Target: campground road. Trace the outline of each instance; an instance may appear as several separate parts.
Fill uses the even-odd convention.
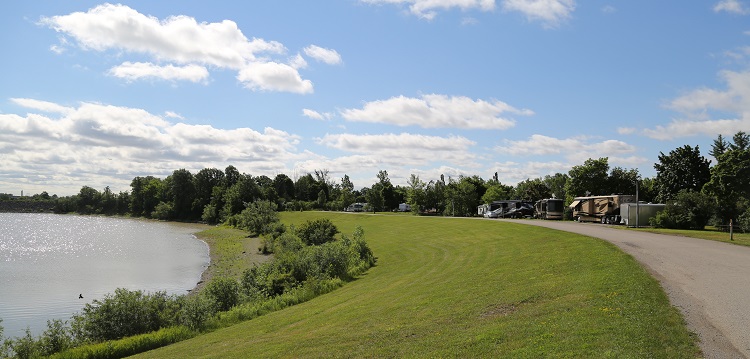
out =
[[[603,239],[614,244],[640,262],[661,284],[673,305],[681,311],[690,330],[698,335],[703,353],[706,358],[750,358],[750,247],[693,238],[657,234],[613,228],[607,225],[535,220],[502,220],[515,223],[541,226]]]

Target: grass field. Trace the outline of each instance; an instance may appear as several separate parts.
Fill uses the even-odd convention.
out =
[[[647,232],[671,235],[690,237],[724,242],[747,246],[750,246],[750,233],[742,233],[738,231],[733,233],[732,240],[730,240],[730,233],[726,232],[720,231],[714,227],[707,226],[705,230],[681,230],[673,229],[651,228],[627,228],[630,230],[646,231]]]
[[[449,357],[688,358],[700,356],[695,337],[687,331],[677,310],[670,305],[659,285],[630,257],[606,242],[582,236],[527,225],[484,220],[312,212],[282,213],[283,222],[290,224],[321,217],[331,218],[343,233],[351,234],[357,225],[364,227],[365,237],[378,259],[377,265],[360,278],[330,293],[298,305],[182,342],[142,354],[143,357],[383,357]]]

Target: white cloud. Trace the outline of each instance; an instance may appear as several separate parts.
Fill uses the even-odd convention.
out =
[[[223,168],[231,163],[243,172],[272,174],[286,172],[286,164],[308,158],[295,151],[301,137],[271,128],[258,131],[249,128],[221,129],[206,125],[173,124],[162,117],[140,109],[85,102],[70,108],[43,101],[27,99],[13,99],[16,103],[38,110],[52,113],[57,116],[47,116],[33,113],[22,116],[14,114],[0,114],[0,166],[3,170],[0,187],[13,187],[22,182],[28,191],[33,187],[48,191],[58,188],[77,191],[83,184],[100,189],[110,185],[115,191],[128,190],[130,181],[136,176],[153,175],[163,177],[180,167],[195,171],[207,167]],[[172,112],[167,112],[164,117],[179,118]]]
[[[303,69],[307,67],[308,65],[307,61],[299,54],[297,54],[297,55],[291,58],[290,57],[289,64],[290,66],[295,69]]]
[[[618,134],[625,135],[629,135],[634,134],[637,130],[636,128],[628,127],[618,127],[617,130]]]
[[[498,129],[507,129],[515,125],[515,121],[510,118],[502,117],[503,114],[532,115],[532,111],[524,109],[520,110],[500,101],[473,100],[467,97],[459,96],[450,97],[445,95],[432,94],[424,95],[419,98],[410,98],[402,96],[366,103],[362,109],[345,109],[341,111],[342,116],[349,121],[381,123],[403,126],[418,126],[426,128]]]
[[[313,93],[313,83],[309,80],[303,80],[296,69],[289,65],[273,62],[260,62],[249,64],[239,72],[237,79],[243,83],[248,88],[255,90],[265,90],[290,92],[302,94]]]
[[[408,4],[411,13],[426,20],[432,20],[437,14],[437,10],[447,10],[453,8],[458,8],[462,10],[478,9],[482,11],[492,11],[495,7],[495,0],[360,0],[365,3],[376,4]]]
[[[23,98],[11,98],[10,100],[16,104],[23,107],[32,109],[48,113],[53,113],[66,114],[74,111],[74,108],[63,106],[55,103],[33,99]]]
[[[238,77],[248,88],[256,90],[287,91],[298,93],[312,93],[312,82],[302,79],[297,69],[305,67],[298,61],[293,61],[291,66],[272,60],[269,56],[286,54],[286,49],[281,43],[255,38],[249,40],[232,20],[210,23],[198,22],[192,17],[179,15],[160,20],[154,17],[145,15],[125,5],[102,4],[84,12],[75,12],[67,15],[44,17],[39,22],[73,39],[82,49],[98,51],[114,50],[126,54],[144,54],[153,58],[153,62],[167,62],[186,66],[176,67],[172,65],[162,67],[150,64],[127,62],[112,69],[111,74],[131,81],[144,78],[157,77],[176,80],[201,81],[208,77],[206,67],[235,70],[239,72]]]
[[[505,154],[517,156],[532,156],[556,155],[563,154],[569,161],[573,161],[583,158],[616,157],[614,156],[632,153],[636,151],[636,147],[619,140],[606,140],[599,142],[590,141],[590,138],[583,136],[564,139],[560,139],[543,135],[536,134],[531,136],[528,140],[520,140],[518,141],[506,140],[504,146],[498,146],[495,151]]]
[[[666,125],[659,125],[652,129],[643,129],[643,134],[654,139],[669,140],[676,138],[698,135],[714,136],[718,134],[731,135],[739,131],[747,131],[750,127],[750,71],[741,72],[727,71],[721,71],[720,76],[727,86],[725,90],[702,88],[694,90],[673,100],[668,104],[668,108],[682,113],[685,118],[676,118]],[[718,116],[723,118],[713,118]]]
[[[602,7],[601,11],[606,14],[611,14],[617,12],[617,8],[611,5],[607,5]]]
[[[750,10],[741,2],[737,0],[722,0],[715,5],[713,9],[716,12],[720,12],[724,11],[725,12],[743,15],[750,14]]]
[[[305,54],[319,61],[332,65],[342,64],[342,59],[340,55],[337,51],[330,49],[323,48],[315,45],[311,45],[303,49]]]
[[[439,137],[405,133],[399,134],[362,135],[348,134],[329,134],[317,139],[318,144],[343,151],[357,154],[361,156],[371,157],[375,162],[386,163],[391,167],[416,166],[426,166],[437,161],[450,163],[463,166],[476,166],[476,156],[469,151],[475,144],[475,142],[460,136]]]
[[[181,115],[175,112],[171,111],[166,111],[164,115],[164,117],[171,118],[179,119],[180,120],[184,120],[184,117]]]
[[[333,116],[329,113],[321,113],[314,110],[308,109],[303,109],[302,113],[303,115],[304,116],[312,119],[324,121],[324,120],[328,120]]]
[[[523,14],[531,21],[541,21],[545,26],[552,27],[559,25],[562,21],[567,20],[575,9],[576,5],[575,0],[503,0],[503,9],[506,11],[516,11]]]
[[[209,75],[208,71],[205,67],[198,65],[175,66],[173,65],[161,66],[150,63],[146,63],[138,62],[134,63],[130,62],[124,62],[124,63],[109,70],[109,74],[115,77],[122,78],[130,82],[146,78],[152,78],[168,80],[184,80],[194,82],[198,82],[205,81]]]

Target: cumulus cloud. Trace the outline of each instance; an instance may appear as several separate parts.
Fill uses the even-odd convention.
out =
[[[396,134],[361,135],[351,134],[329,134],[317,139],[318,144],[346,152],[353,153],[370,157],[378,162],[386,162],[392,167],[415,166],[426,166],[440,159],[440,160],[457,165],[474,165],[476,157],[470,150],[475,145],[474,141],[458,136],[440,137],[406,133]]]
[[[666,107],[681,113],[683,117],[673,119],[669,124],[656,126],[655,128],[642,130],[643,134],[654,139],[669,140],[676,138],[698,135],[714,136],[718,134],[730,135],[740,131],[746,131],[750,126],[750,71],[739,72],[729,71],[722,71],[719,76],[726,85],[726,89],[721,90],[708,88],[702,88],[691,91],[671,101]]]
[[[340,114],[349,121],[391,124],[401,126],[419,126],[425,128],[497,129],[507,129],[515,125],[515,120],[502,116],[506,114],[523,115],[532,115],[533,111],[525,109],[517,109],[501,101],[493,100],[489,101],[481,100],[473,100],[467,97],[459,96],[450,97],[445,95],[433,94],[414,98],[401,96],[367,103],[360,109],[343,109]]]
[[[122,78],[128,81],[134,81],[146,78],[151,78],[169,80],[184,80],[192,82],[198,82],[205,81],[209,75],[208,71],[205,67],[198,65],[175,66],[173,65],[161,66],[150,63],[135,62],[137,63],[126,62],[113,68],[108,72],[112,76]]]
[[[495,7],[495,0],[360,0],[365,3],[376,4],[403,4],[408,5],[411,13],[419,17],[427,20],[431,20],[437,16],[437,10],[447,10],[453,8],[458,8],[462,10],[478,9],[482,11],[492,11]]]
[[[716,12],[725,12],[743,15],[750,14],[750,10],[741,2],[737,0],[722,0],[715,5],[713,9]]]
[[[303,109],[302,113],[303,115],[304,116],[312,119],[324,121],[324,120],[328,120],[333,116],[329,113],[321,113],[317,111],[309,109]]]
[[[221,129],[206,125],[194,125],[170,122],[165,118],[178,118],[170,111],[163,117],[141,109],[86,102],[73,107],[67,107],[48,102],[29,99],[14,99],[13,102],[32,110],[47,112],[55,115],[32,113],[21,116],[16,114],[0,114],[0,163],[5,172],[0,184],[25,183],[49,191],[59,187],[79,189],[84,184],[100,189],[110,185],[113,189],[126,190],[133,177],[149,175],[164,176],[179,168],[197,170],[207,167],[234,165],[242,171],[271,173],[284,171],[287,163],[305,158],[295,151],[301,137],[268,127],[260,131],[248,128]]]
[[[563,21],[569,18],[575,9],[576,4],[574,0],[503,0],[503,9],[506,11],[514,11],[519,12],[526,16],[529,21],[539,21],[549,27],[553,27],[558,25]]]
[[[505,145],[496,147],[496,151],[505,154],[517,156],[533,156],[556,155],[563,154],[568,160],[573,161],[583,158],[616,157],[622,158],[622,155],[636,152],[636,147],[619,140],[606,140],[598,142],[591,141],[591,139],[584,136],[563,139],[542,135],[536,134],[531,136],[528,140],[521,140],[517,141],[509,140],[505,140]]]
[[[330,49],[323,48],[315,45],[310,45],[304,49],[305,54],[319,61],[323,62],[327,64],[336,65],[342,63],[342,59],[340,55],[337,51]]]
[[[312,83],[308,80],[303,80],[297,69],[305,67],[299,62],[292,62],[296,66],[284,65],[271,57],[286,54],[285,46],[278,42],[246,37],[234,21],[228,20],[213,23],[199,22],[194,18],[182,15],[172,16],[162,20],[143,14],[125,5],[103,4],[84,12],[76,12],[66,15],[43,17],[39,22],[74,40],[84,50],[103,51],[113,50],[127,54],[149,55],[155,62],[171,64],[165,65],[127,62],[112,69],[110,74],[130,80],[158,77],[174,80],[203,81],[207,76],[207,67],[239,71],[237,78],[245,83],[246,87],[256,90],[285,91],[300,93],[312,93]],[[61,47],[69,42],[63,39]]]

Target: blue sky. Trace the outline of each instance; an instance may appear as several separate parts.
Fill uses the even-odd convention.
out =
[[[322,2],[304,1],[124,1],[120,3],[41,1],[5,2],[0,6],[0,70],[0,193],[38,193],[75,194],[83,185],[125,192],[134,176],[152,175],[163,178],[176,169],[236,166],[241,172],[272,177],[282,172],[292,177],[326,168],[334,180],[349,174],[356,187],[372,185],[379,170],[387,170],[393,183],[402,185],[412,173],[427,181],[444,176],[478,175],[488,180],[496,171],[505,185],[567,170],[589,158],[609,157],[611,166],[638,169],[644,177],[653,177],[658,154],[685,145],[699,145],[706,158],[714,137],[750,130],[750,3],[737,0],[688,1],[460,0],[330,0]]]

